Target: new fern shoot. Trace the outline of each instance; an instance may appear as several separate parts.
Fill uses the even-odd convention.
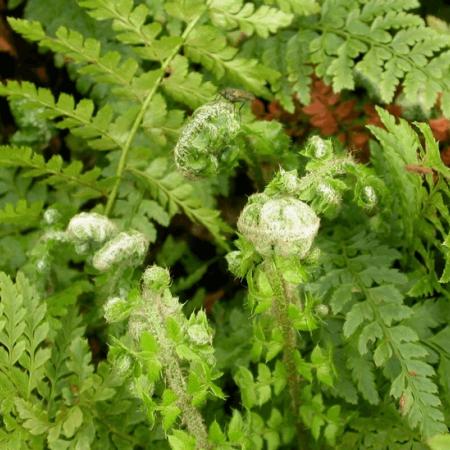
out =
[[[447,124],[450,117],[450,42],[446,23],[422,18],[417,0],[225,0],[95,0],[9,1],[8,27],[23,38],[50,70],[47,82],[41,69],[31,82],[26,73],[0,83],[2,143],[0,153],[0,448],[8,450],[279,450],[449,450],[450,400],[450,173],[447,149],[436,140],[426,120]],[[332,105],[338,91],[346,100],[335,108],[347,121],[352,101],[377,103],[367,133],[371,136],[364,154],[342,144],[342,136],[323,137],[314,126],[292,131],[300,113],[315,97],[314,83],[326,83]],[[9,42],[0,26],[0,51]],[[259,109],[267,110],[267,120],[256,119]]]

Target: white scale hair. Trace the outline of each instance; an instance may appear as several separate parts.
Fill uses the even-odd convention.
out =
[[[338,204],[340,203],[342,199],[340,195],[333,187],[326,183],[320,183],[316,188],[318,193],[322,194],[322,195],[326,201],[332,204]]]
[[[363,194],[366,200],[369,207],[375,206],[378,200],[378,198],[374,188],[373,187],[368,185],[369,186],[364,186],[363,190]]]
[[[198,345],[202,345],[211,344],[212,338],[206,327],[200,324],[192,324],[187,329],[187,333],[189,337],[194,343]]]
[[[319,136],[315,135],[310,138],[309,142],[310,142],[314,149],[314,156],[319,159],[326,155],[327,150],[327,146],[325,141]]]
[[[320,226],[320,220],[310,206],[303,202],[292,197],[280,197],[270,198],[263,194],[256,194],[250,198],[249,204],[244,208],[238,221],[238,229],[248,240],[252,242],[258,252],[265,257],[274,254],[281,256],[297,256],[303,259],[309,251]]]
[[[116,265],[123,263],[130,266],[136,266],[142,263],[148,247],[148,241],[142,233],[136,232],[121,232],[107,243],[94,254],[92,264],[99,271],[104,272]]]
[[[91,241],[99,243],[102,243],[111,238],[117,231],[116,227],[112,221],[105,216],[97,213],[92,213],[82,212],[82,213],[75,215],[68,224],[66,233],[70,240],[80,243]]]
[[[104,317],[107,322],[112,323],[117,321],[121,319],[121,314],[123,307],[126,302],[126,300],[120,297],[112,297],[108,299],[103,308],[104,310]]]
[[[43,217],[44,220],[47,225],[51,225],[57,222],[61,217],[61,215],[58,210],[57,210],[53,208],[49,208],[44,212]]]
[[[186,175],[194,175],[186,163],[192,143],[198,133],[204,133],[210,137],[210,141],[212,145],[218,140],[220,133],[219,127],[214,123],[210,122],[214,119],[221,118],[224,122],[224,127],[228,136],[233,136],[238,132],[240,125],[237,119],[233,104],[225,100],[221,100],[209,103],[200,107],[195,111],[190,120],[183,129],[174,150],[175,162],[178,168]],[[210,157],[210,161],[214,166],[218,167],[217,157],[214,153],[220,152],[221,148],[207,147],[209,148],[198,148],[199,153],[203,153]]]

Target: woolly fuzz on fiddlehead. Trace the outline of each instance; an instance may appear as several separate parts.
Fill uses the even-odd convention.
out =
[[[117,233],[117,229],[113,222],[105,216],[97,213],[89,213],[83,212],[72,217],[67,227],[66,232],[68,239],[74,243],[77,252],[84,253],[88,251],[92,246],[101,244],[111,238]]]
[[[135,232],[122,232],[104,244],[94,255],[92,260],[92,264],[98,271],[105,272],[120,265],[133,266],[137,266],[142,263],[148,248],[148,241],[142,233],[134,231]]]
[[[249,200],[247,205],[242,212],[238,221],[238,229],[255,247],[260,254],[267,257],[275,255],[287,257],[296,255],[301,258],[305,257],[310,249],[319,228],[320,221],[314,211],[305,203],[290,196],[279,196],[272,198],[264,194],[254,194]]]
[[[230,102],[225,100],[219,100],[204,105],[195,110],[191,118],[183,129],[174,150],[175,162],[178,168],[185,176],[193,178],[211,176],[219,172],[221,164],[227,165],[227,160],[232,158],[232,149],[230,145],[239,132],[240,126],[239,118],[234,105]]]
[[[215,357],[212,345],[212,334],[205,313],[201,311],[186,318],[182,311],[182,304],[169,292],[170,276],[167,270],[157,266],[151,266],[143,273],[141,295],[130,296],[126,299],[114,297],[105,304],[105,317],[110,323],[128,318],[128,337],[132,343],[132,347],[128,348],[123,344],[113,347],[112,352],[116,364],[134,374],[132,392],[143,401],[151,424],[154,420],[154,415],[158,411],[162,418],[164,429],[178,434],[180,426],[185,427],[190,436],[189,439],[195,438],[197,449],[209,449],[207,428],[199,409],[210,395],[223,398],[223,393],[214,381],[220,374],[214,370]],[[165,386],[159,401],[156,386],[161,380]],[[133,358],[131,365],[127,358]]]
[[[316,213],[332,219],[337,216],[344,202],[344,196],[353,193],[353,202],[366,212],[371,213],[375,212],[380,201],[385,197],[386,189],[382,180],[373,174],[371,170],[363,165],[356,162],[348,153],[341,150],[335,149],[331,140],[325,140],[318,136],[311,136],[301,154],[306,157],[305,172],[303,176],[299,178],[296,170],[288,171],[281,169],[265,189],[265,193],[272,196],[284,193],[309,203]]]

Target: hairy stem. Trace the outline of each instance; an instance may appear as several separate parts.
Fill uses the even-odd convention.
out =
[[[208,450],[211,448],[208,442],[208,434],[206,426],[201,413],[192,404],[191,397],[187,392],[187,382],[172,344],[166,335],[165,326],[166,319],[169,315],[163,304],[161,296],[152,294],[147,299],[144,291],[144,297],[150,306],[151,312],[147,317],[149,327],[157,340],[161,350],[160,356],[168,386],[177,395],[177,406],[181,409],[182,420],[188,431],[196,440],[198,450]]]
[[[290,297],[284,281],[277,266],[276,261],[273,259],[267,263],[267,273],[274,293],[272,307],[272,313],[282,332],[284,342],[283,353],[283,360],[287,373],[287,381],[291,404],[291,409],[296,420],[297,433],[298,437],[298,449],[305,448],[306,444],[306,437],[299,417],[300,399],[300,377],[297,368],[294,356],[297,350],[297,333],[288,315],[288,309],[290,302]]]
[[[180,50],[189,35],[203,15],[204,11],[202,11],[188,24],[181,37],[181,42],[176,46],[172,52],[164,61],[161,66],[161,71],[151,90],[145,99],[134,121],[121,153],[115,176],[117,177],[107,201],[105,209],[105,215],[111,215],[118,192],[130,149],[133,141],[144,117],[145,113],[164,78],[166,70]]]

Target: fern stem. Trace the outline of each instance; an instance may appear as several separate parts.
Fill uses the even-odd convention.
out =
[[[131,145],[140,126],[146,112],[165,75],[166,70],[172,61],[179,52],[186,39],[203,15],[204,11],[201,11],[188,25],[181,36],[181,42],[174,49],[161,65],[161,72],[159,76],[156,80],[151,90],[145,99],[134,121],[127,139],[122,149],[116,173],[117,178],[109,196],[107,202],[105,209],[105,214],[109,216],[112,212],[121,182]]]
[[[201,413],[192,404],[191,397],[187,392],[187,382],[181,368],[178,357],[174,351],[173,346],[166,335],[165,326],[166,321],[169,315],[160,295],[148,294],[144,292],[144,297],[150,306],[151,314],[147,316],[147,322],[150,330],[157,340],[161,348],[160,355],[167,383],[170,388],[177,396],[177,405],[181,411],[183,421],[188,431],[196,440],[198,450],[209,450],[208,437],[207,429]]]
[[[288,309],[290,302],[290,297],[274,258],[267,263],[267,274],[274,293],[272,305],[272,312],[277,323],[281,329],[284,341],[283,354],[283,360],[287,373],[287,381],[291,404],[291,409],[296,422],[298,441],[298,449],[306,448],[306,437],[299,417],[300,399],[300,377],[298,373],[294,356],[297,350],[297,334],[288,316]]]

